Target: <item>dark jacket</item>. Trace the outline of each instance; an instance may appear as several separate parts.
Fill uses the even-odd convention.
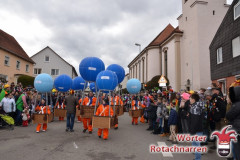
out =
[[[233,128],[239,133],[240,133],[240,86],[236,87],[233,88],[232,86],[229,90],[229,95],[231,100],[233,104],[231,108],[227,114],[226,113],[226,117],[231,123]]]
[[[191,105],[190,109],[189,122],[189,126],[190,134],[194,135],[198,132],[203,132],[203,126],[204,110],[204,103],[200,102],[195,102],[195,103]]]
[[[179,112],[181,119],[185,119],[189,117],[186,116],[189,114],[189,108],[190,102],[188,99],[185,103],[183,108],[179,108]]]
[[[70,95],[65,98],[65,102],[67,113],[71,114],[75,114],[76,112],[76,106],[78,105],[78,101],[76,97],[72,95]]]
[[[218,122],[222,119],[220,118],[224,118],[226,114],[226,109],[227,105],[226,101],[221,94],[217,95],[218,94],[214,94],[212,99],[213,105],[213,107],[212,111],[213,119],[215,122]]]
[[[177,116],[178,118],[176,110],[172,108],[171,108],[169,117],[168,122],[169,127],[171,125],[177,125]]]
[[[156,115],[157,109],[158,106],[152,103],[151,103],[147,109],[146,108],[148,119],[156,119],[157,117],[157,113]]]

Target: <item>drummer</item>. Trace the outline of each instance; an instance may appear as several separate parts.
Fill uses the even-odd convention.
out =
[[[99,116],[109,116],[109,100],[108,98],[104,98],[103,100],[103,104],[99,105],[98,110],[97,108],[96,115]],[[99,128],[98,130],[98,134],[99,138],[102,138],[102,131],[103,133],[103,139],[106,140],[108,139],[109,131],[109,129],[107,128]],[[113,110],[111,107],[110,111],[110,115],[113,116],[114,112],[113,114]]]
[[[51,112],[49,106],[46,106],[45,99],[42,99],[40,105],[38,105],[35,109],[35,111],[39,114],[48,114],[48,116]],[[38,123],[36,130],[36,133],[39,133],[42,125],[41,123]],[[43,123],[43,127],[42,130],[44,133],[47,129],[47,123]]]
[[[85,106],[95,106],[96,102],[97,98],[96,100],[96,97],[94,97],[93,92],[89,92],[88,96],[84,98],[82,105]],[[83,126],[84,130],[83,131],[84,134],[88,129],[90,135],[91,133],[92,135],[92,118],[82,118]],[[81,100],[79,102],[81,105]]]

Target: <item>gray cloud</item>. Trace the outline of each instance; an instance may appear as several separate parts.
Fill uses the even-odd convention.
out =
[[[176,18],[181,14],[181,0],[153,0],[149,1],[145,0],[83,0],[33,0],[11,0],[0,2],[0,7],[10,11],[9,13],[13,12],[25,19],[37,19],[53,33],[51,38],[47,42],[43,39],[38,41],[44,45],[48,45],[64,58],[69,59],[73,59],[80,62],[83,57],[90,56],[103,57],[106,66],[115,63],[122,65],[126,70],[128,63],[133,59],[129,58],[138,55],[138,47],[133,45],[137,42],[142,44],[142,49],[150,43],[162,30],[169,22],[176,26],[177,22]],[[75,65],[77,71],[79,67]],[[35,54],[27,52],[31,55]]]

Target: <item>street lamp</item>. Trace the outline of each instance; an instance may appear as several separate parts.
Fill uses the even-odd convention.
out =
[[[139,46],[139,54],[141,51],[141,44],[137,43],[134,44],[137,46]]]

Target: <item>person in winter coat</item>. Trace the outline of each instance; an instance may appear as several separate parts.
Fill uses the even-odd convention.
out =
[[[212,112],[214,123],[215,121],[215,130],[221,130],[225,124],[224,122],[224,118],[226,114],[226,111],[227,103],[223,96],[222,97],[221,89],[219,88],[213,88],[212,90],[213,94],[212,98],[213,106]]]
[[[73,128],[74,126],[74,121],[76,113],[76,106],[78,106],[79,105],[78,100],[74,95],[74,91],[72,90],[70,90],[70,95],[66,97],[64,103],[66,106],[67,114],[67,118],[66,131],[74,132]]]
[[[167,108],[168,102],[167,104],[167,99],[165,98],[164,97],[162,101],[163,103],[162,102],[163,109],[162,113],[163,117],[163,131],[162,132],[164,133],[159,136],[164,137],[168,135],[169,135],[169,128],[168,124],[169,114],[169,109]]]
[[[157,117],[157,121],[156,119],[157,125],[156,130],[154,130],[153,134],[162,134],[163,130],[163,119],[164,121],[163,112],[163,107],[162,98],[158,98],[157,107],[158,105],[157,109],[157,113],[156,111]]]
[[[157,100],[154,100],[150,99],[151,103],[147,109],[146,109],[149,122],[149,128],[146,130],[151,131],[154,129],[157,116],[156,111],[157,113]]]
[[[176,106],[175,102],[174,102],[170,104],[171,108],[168,122],[168,126],[170,127],[170,133],[171,133],[169,137],[169,140],[172,141],[173,144],[177,144],[176,134],[177,124],[177,115],[176,108],[175,104]]]
[[[237,142],[235,143],[233,143],[233,151],[235,158],[235,159],[240,160],[240,86],[235,86],[237,87],[230,87],[229,90],[229,97],[232,103],[232,105],[231,109],[227,112],[226,117],[230,122],[232,125],[233,129],[237,132],[238,132]]]
[[[198,100],[200,100],[199,94],[193,93],[190,98],[190,107],[189,124],[189,130],[191,135],[195,135],[202,136],[203,134],[203,120],[204,104]],[[197,152],[195,154],[195,160],[200,160],[201,158],[201,153]],[[192,144],[194,146],[200,146],[200,142],[193,141]]]
[[[180,105],[179,110],[180,119],[183,133],[189,133],[188,117],[187,115],[189,115],[189,107],[190,103],[189,98],[190,98],[190,94],[186,93],[183,93],[181,96],[181,101]]]

